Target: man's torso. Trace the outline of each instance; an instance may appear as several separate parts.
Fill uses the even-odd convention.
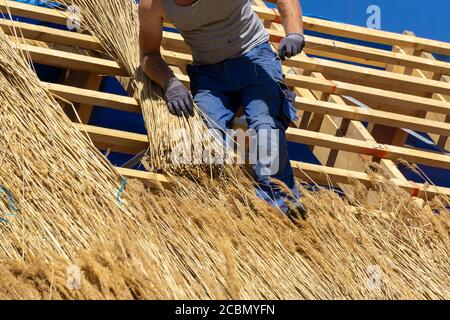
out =
[[[194,63],[200,65],[217,63],[228,59],[237,57],[248,52],[255,47],[263,43],[268,41],[268,36],[261,22],[252,9],[250,0],[198,0],[189,5],[190,2],[177,4],[174,0],[162,0],[164,7],[166,16],[169,21],[173,23],[183,36],[187,44],[192,50]]]

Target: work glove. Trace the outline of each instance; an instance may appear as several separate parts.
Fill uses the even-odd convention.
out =
[[[279,53],[280,57],[283,62],[286,58],[290,58],[299,54],[302,52],[305,46],[305,39],[303,35],[299,33],[290,33],[280,42],[279,49]]]
[[[165,96],[168,106],[169,112],[174,115],[181,117],[183,116],[187,118],[194,116],[193,101],[192,96],[188,89],[175,77],[170,78],[166,86]]]

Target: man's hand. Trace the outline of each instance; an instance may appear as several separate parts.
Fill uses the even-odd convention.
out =
[[[175,77],[170,78],[166,86],[166,92],[165,96],[168,104],[169,112],[180,117],[184,115],[187,118],[194,115],[193,104],[193,100],[191,94],[187,88]]]
[[[299,33],[290,33],[280,42],[279,49],[279,53],[280,57],[283,62],[286,58],[290,58],[299,54],[302,52],[305,46],[305,39],[303,35]]]
[[[276,0],[284,29],[287,36],[280,42],[279,51],[280,58],[284,61],[286,57],[289,58],[301,53],[305,45],[305,39],[303,35],[303,15],[299,0]]]

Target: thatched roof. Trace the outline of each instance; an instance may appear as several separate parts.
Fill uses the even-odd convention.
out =
[[[131,83],[126,79],[137,74],[134,1],[80,1],[75,1],[85,13],[83,24],[89,31],[82,34],[50,27],[1,19],[0,48],[0,95],[2,103],[0,117],[0,186],[0,212],[5,213],[0,224],[0,298],[362,298],[448,298],[449,232],[449,188],[407,181],[397,166],[396,160],[423,176],[419,163],[449,170],[450,158],[445,152],[450,127],[445,121],[450,109],[448,79],[449,63],[433,60],[431,53],[450,54],[450,44],[308,18],[305,23],[307,29],[342,37],[393,45],[394,52],[309,35],[306,54],[286,61],[287,82],[299,96],[297,103],[302,120],[287,131],[290,141],[309,145],[321,165],[293,161],[299,178],[316,190],[303,190],[310,213],[308,220],[294,223],[254,196],[250,181],[237,169],[230,168],[228,174],[217,182],[197,171],[195,180],[171,170],[165,175],[112,166],[96,148],[135,155],[150,147],[149,170],[164,157],[165,131],[157,131],[160,138],[93,126],[88,121],[93,104],[137,113],[143,110],[147,128],[160,128],[168,123],[179,127],[166,115],[156,87],[137,76],[129,87],[135,92],[128,97],[100,92],[98,78],[107,75],[120,77],[122,83]],[[190,60],[189,52],[178,33],[164,33],[163,55],[187,84],[184,67]],[[18,15],[60,24],[68,20],[63,12],[6,1],[0,3],[0,9]],[[441,151],[433,152],[404,146],[405,128],[428,133],[431,140],[438,142]],[[69,70],[63,83],[44,83],[28,65],[28,60]],[[278,13],[257,1],[256,11],[266,22],[275,47],[281,36]],[[82,270],[80,291],[68,288],[67,271]],[[117,12],[117,5],[124,9],[113,26],[106,18]],[[346,193],[345,197],[327,190],[326,186],[338,187]],[[147,142],[162,141],[161,146]]]

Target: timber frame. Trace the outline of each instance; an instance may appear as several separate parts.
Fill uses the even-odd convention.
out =
[[[289,141],[308,145],[320,163],[314,164],[292,161],[296,175],[303,181],[340,187],[344,192],[350,190],[349,181],[356,180],[370,187],[373,181],[366,171],[368,162],[377,162],[391,181],[415,197],[428,199],[438,194],[450,197],[450,188],[408,181],[398,169],[396,162],[401,159],[411,163],[450,169],[449,142],[450,128],[450,63],[436,60],[432,54],[450,55],[450,43],[416,37],[412,33],[398,34],[306,17],[304,29],[342,38],[392,46],[392,51],[307,35],[306,53],[283,62],[287,85],[298,94],[296,103],[300,120],[289,128],[287,133]],[[119,65],[105,53],[97,39],[90,35],[0,18],[0,27],[11,36],[13,27],[20,31],[24,39],[14,39],[18,48],[26,52],[35,63],[64,68],[65,76],[60,83],[42,83],[50,92],[73,103],[77,107],[79,119],[68,113],[76,127],[87,134],[99,149],[137,155],[150,143],[145,135],[88,125],[93,106],[100,106],[140,114],[139,102],[131,97],[99,92],[102,76],[115,76],[123,80],[127,75]],[[192,60],[189,50],[179,33],[164,32],[162,54],[179,78],[189,87],[189,79],[184,68]],[[0,0],[0,12],[42,21],[66,25],[66,15],[60,11],[6,0]],[[255,11],[263,21],[275,49],[284,35],[278,11],[269,7],[261,0],[254,0]],[[442,152],[435,152],[406,146],[406,139],[410,131],[427,133]],[[168,181],[163,175],[125,168],[117,168],[122,175],[145,180]]]

